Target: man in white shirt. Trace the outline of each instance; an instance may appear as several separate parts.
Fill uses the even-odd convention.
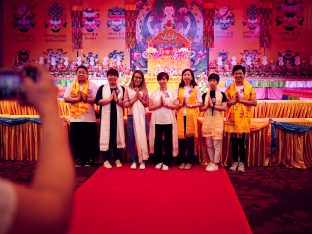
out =
[[[85,66],[81,65],[76,70],[76,80],[69,84],[66,89],[64,95],[64,101],[71,104],[70,120],[69,135],[71,148],[76,161],[76,166],[89,166],[92,161],[96,161],[99,155],[99,149],[97,132],[96,119],[94,108],[94,104],[96,95],[98,88],[93,82],[89,81],[88,76],[88,70]]]

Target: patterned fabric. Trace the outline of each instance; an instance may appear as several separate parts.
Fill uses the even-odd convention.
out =
[[[203,25],[203,43],[206,49],[207,48],[213,48],[214,46],[214,27],[215,7],[215,0],[209,0],[204,4],[203,17],[204,18]]]
[[[246,133],[250,132],[250,125],[252,114],[252,110],[253,110],[252,106],[248,106],[241,103],[235,103],[237,104],[233,105],[229,108],[226,122],[225,126],[225,130],[226,132],[235,133]],[[251,85],[247,80],[244,80],[243,87],[244,85],[243,96],[243,100],[252,100],[256,99],[256,93],[254,89]],[[228,100],[231,101],[236,100],[236,83],[234,82],[233,84],[229,86],[225,92],[226,95]]]
[[[137,15],[136,4],[134,3],[127,3],[127,0],[125,6],[126,10],[125,12],[126,30],[126,47],[130,49],[132,49],[136,47],[136,23]]]
[[[73,116],[75,117],[88,112],[89,110],[89,104],[84,102],[79,102],[71,104],[71,116]],[[85,95],[88,96],[89,82],[88,80],[85,82],[83,87],[81,91],[80,90],[80,86],[77,79],[74,82],[71,93],[71,97],[76,98],[80,93],[80,92]]]
[[[260,37],[259,35],[260,43],[260,47],[263,48],[269,48],[271,47],[272,37],[271,39],[272,31],[272,0],[260,0],[260,18],[261,16],[260,25]]]
[[[197,126],[198,108],[186,108],[186,132],[184,132],[184,108],[180,108],[177,113],[178,138],[180,139],[184,139],[185,137],[189,137],[193,136],[197,137]],[[192,91],[189,98],[188,103],[191,104],[196,104],[197,102],[197,92],[196,88],[191,88]],[[184,88],[180,88],[179,91],[178,95],[179,103],[183,103],[184,99]]]
[[[77,50],[82,49],[83,40],[82,39],[82,34],[83,25],[82,21],[83,17],[83,11],[82,0],[75,0],[72,6],[72,42],[73,50]]]

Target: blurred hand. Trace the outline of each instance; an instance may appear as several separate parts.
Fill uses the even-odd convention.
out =
[[[37,78],[36,82],[30,77],[23,77],[23,89],[26,96],[28,102],[33,105],[42,117],[45,117],[51,115],[59,114],[58,110],[57,93],[57,87],[53,84],[53,80],[47,71],[44,67],[37,64],[27,65],[26,66],[37,70]]]

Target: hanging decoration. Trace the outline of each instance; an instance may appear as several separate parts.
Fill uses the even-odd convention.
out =
[[[261,16],[260,23],[260,36],[259,34],[260,46],[262,48],[270,48],[271,46],[272,40],[271,36],[272,32],[272,7],[273,3],[272,0],[260,0],[260,18]]]
[[[125,11],[126,29],[126,47],[129,49],[134,49],[136,46],[136,22],[137,16],[136,1],[134,0],[126,0],[125,5]]]
[[[214,27],[215,7],[215,0],[207,0],[203,3],[204,5],[203,14],[204,22],[203,29],[204,27],[203,40],[203,41],[205,48],[213,48],[214,46]]]
[[[83,32],[82,34],[83,26],[83,9],[82,0],[72,0],[72,44],[73,50],[76,50],[77,52],[77,57],[78,55],[78,51],[82,49],[83,43]]]

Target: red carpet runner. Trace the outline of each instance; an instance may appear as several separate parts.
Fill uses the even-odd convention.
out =
[[[102,167],[85,183],[75,192],[73,219],[70,234],[124,233],[232,233],[252,233],[249,225],[230,181],[224,169],[214,172],[205,172],[204,167],[196,166],[188,171],[174,167],[167,171],[156,170],[150,166],[145,170],[130,170],[129,164],[122,168],[107,170]]]

